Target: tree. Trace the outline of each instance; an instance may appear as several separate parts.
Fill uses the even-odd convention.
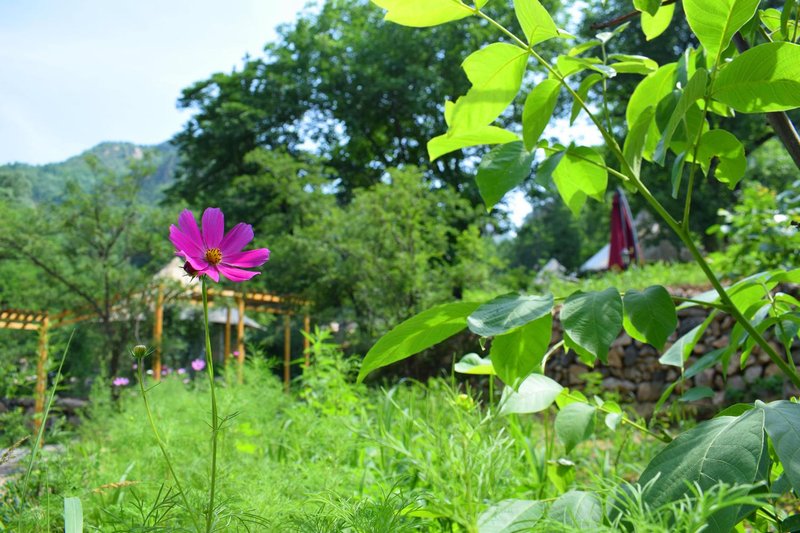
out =
[[[101,360],[113,376],[118,370],[121,356],[135,339],[135,318],[151,285],[151,276],[169,255],[166,233],[168,223],[163,210],[140,201],[141,187],[153,170],[147,164],[133,163],[125,175],[113,174],[90,159],[90,164],[98,177],[91,187],[83,187],[74,182],[67,183],[62,202],[48,205],[17,205],[12,201],[4,201],[1,216],[5,231],[0,234],[0,252],[6,261],[4,269],[18,273],[16,280],[25,283],[4,287],[4,301],[16,307],[58,310],[72,310],[98,324],[103,342]]]
[[[316,153],[327,167],[341,197],[348,200],[356,188],[377,184],[389,168],[425,165],[429,186],[449,185],[476,204],[480,201],[471,174],[475,150],[454,153],[430,165],[425,141],[446,128],[442,113],[445,100],[452,100],[469,86],[458,59],[474,47],[489,42],[494,32],[484,25],[459,28],[447,26],[428,29],[413,35],[383,20],[383,11],[366,1],[328,0],[318,13],[303,16],[294,24],[281,29],[279,42],[265,46],[265,58],[247,58],[242,68],[229,74],[217,74],[184,90],[179,106],[196,112],[174,140],[183,155],[179,181],[172,189],[172,196],[202,203],[214,199],[218,191],[238,177],[258,170],[246,157],[254,148],[283,149],[289,154]],[[512,21],[507,9],[497,9],[503,20]]]

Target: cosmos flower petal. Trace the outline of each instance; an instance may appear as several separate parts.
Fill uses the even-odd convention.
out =
[[[205,274],[209,276],[214,282],[219,282],[219,271],[217,266],[210,265],[205,269],[201,271],[200,270],[200,274]]]
[[[214,248],[218,248],[223,237],[224,229],[224,216],[221,210],[217,208],[207,208],[202,215],[202,232],[203,240],[207,249]]]
[[[196,244],[198,248],[202,249],[203,245],[203,240],[195,218],[192,212],[185,208],[179,216],[178,223],[180,230]]]
[[[250,279],[260,272],[245,270],[221,264],[217,266],[217,267],[222,275],[223,275],[230,280],[236,282],[242,282]]]
[[[219,247],[223,255],[223,260],[228,254],[232,254],[240,251],[254,238],[253,230],[251,225],[243,223],[239,223],[230,230],[224,237],[221,242]]]
[[[228,254],[223,254],[223,264],[229,266],[247,268],[262,266],[268,259],[269,261],[270,251],[266,248],[252,250]]]
[[[198,272],[202,272],[210,268],[212,266],[202,257],[191,256],[184,253],[184,258],[188,261],[191,267]]]
[[[177,251],[190,255],[199,256],[203,255],[203,251],[202,248],[176,226],[171,225],[169,238],[175,247]]]

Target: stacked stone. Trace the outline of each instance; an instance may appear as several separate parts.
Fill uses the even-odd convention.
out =
[[[680,378],[680,368],[659,364],[658,359],[676,340],[706,320],[709,311],[698,306],[678,311],[679,324],[661,353],[652,346],[634,339],[623,331],[610,347],[607,365],[599,362],[592,368],[585,366],[574,352],[556,351],[550,358],[546,367],[546,374],[564,386],[580,389],[586,385],[585,373],[596,372],[602,375],[602,390],[619,393],[622,400],[643,404],[643,411],[657,401],[666,387]],[[759,347],[755,347],[742,367],[738,351],[724,370],[719,363],[686,380],[682,390],[703,386],[712,388],[715,395],[704,404],[718,406],[740,399],[751,400],[748,395],[756,394],[759,399],[766,400],[800,394],[788,383],[778,383],[776,391],[775,382],[780,382],[781,371]],[[720,313],[713,319],[684,365],[688,369],[701,357],[712,350],[727,347],[734,322],[730,316]],[[562,328],[556,313],[551,346],[562,340]],[[800,345],[796,337],[792,349],[792,360],[800,367]],[[784,354],[784,347],[767,335],[767,340],[779,354]],[[685,297],[702,291],[682,289],[676,292]]]

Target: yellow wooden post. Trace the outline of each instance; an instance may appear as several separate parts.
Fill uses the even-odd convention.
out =
[[[48,336],[49,318],[46,312],[43,317],[39,331],[38,355],[37,366],[37,379],[35,389],[34,422],[34,426],[35,434],[38,434],[43,422],[43,418],[45,398],[45,393],[47,382],[46,368],[48,357]],[[40,445],[44,442],[42,438]]]
[[[237,358],[238,362],[238,382],[243,384],[243,367],[245,358],[244,329],[245,307],[245,303],[243,294],[238,294],[236,298],[238,306],[237,342],[237,348],[238,354]]]
[[[290,379],[291,349],[291,339],[290,318],[290,314],[286,313],[284,321],[284,388],[287,393],[289,390]]]
[[[231,310],[229,306],[226,309],[226,320],[224,332],[224,365],[226,368],[231,356]]]
[[[310,350],[309,352],[310,344],[308,335],[310,334],[310,316],[307,314],[305,314],[304,319],[304,330],[306,334],[304,337],[303,343],[305,359],[305,367],[310,367]]]
[[[163,328],[163,314],[164,298],[163,285],[158,285],[154,317],[154,325],[153,334],[154,350],[152,367],[154,380],[160,381],[162,367],[161,363]],[[143,364],[142,360],[137,364]]]

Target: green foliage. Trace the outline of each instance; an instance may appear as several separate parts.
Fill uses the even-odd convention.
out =
[[[639,484],[647,487],[644,496],[646,502],[655,507],[667,502],[678,501],[690,492],[690,486],[695,485],[702,490],[707,490],[720,482],[728,484],[753,484],[766,478],[768,456],[764,431],[764,411],[752,410],[739,417],[723,416],[703,423],[679,436],[652,460],[639,479]],[[728,532],[741,518],[739,508],[731,507],[714,514],[709,521],[709,531]]]
[[[466,319],[468,315],[478,308],[478,304],[459,302],[438,306],[417,315],[399,325],[381,338],[366,355],[362,363],[358,378],[360,382],[366,375],[376,369],[406,358],[432,346],[466,328]]]
[[[709,228],[708,233],[721,237],[726,245],[725,253],[716,253],[710,258],[715,268],[733,277],[738,277],[750,272],[766,269],[789,269],[797,264],[800,244],[800,235],[791,222],[800,218],[800,200],[793,188],[777,193],[757,183],[748,183],[739,192],[740,202],[730,210],[721,210],[722,223]]]
[[[626,291],[623,300],[624,315],[623,324],[625,331],[635,339],[649,343],[661,351],[667,339],[677,327],[678,323],[674,305],[671,297],[665,288],[661,286],[651,286],[640,292],[633,289]]]
[[[618,335],[623,325],[622,300],[616,288],[610,288],[603,291],[586,293],[578,292],[570,296],[564,303],[560,315],[564,331],[565,346],[575,350],[587,364],[593,364],[595,357],[606,363],[608,350],[610,345]]]

